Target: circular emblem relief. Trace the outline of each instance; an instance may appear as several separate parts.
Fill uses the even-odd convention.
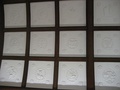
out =
[[[14,66],[9,66],[11,67],[8,67],[7,71],[9,79],[15,79],[17,70]]]
[[[104,78],[106,82],[110,84],[114,82],[116,78],[116,73],[112,70],[105,70],[103,73],[103,78]]]
[[[38,39],[38,47],[41,48],[46,48],[47,46],[47,40],[44,38],[40,38],[42,39]]]
[[[102,47],[105,48],[112,48],[113,45],[112,40],[111,38],[107,37],[103,39],[102,43]]]
[[[45,77],[46,73],[44,69],[39,68],[38,70],[37,68],[36,74],[36,78],[40,80],[43,80]]]
[[[77,80],[78,76],[78,74],[76,70],[72,69],[71,69],[67,71],[67,75],[66,76],[69,81],[73,82]]]
[[[72,38],[68,40],[68,46],[69,48],[74,49],[78,47],[78,40],[76,38]]]

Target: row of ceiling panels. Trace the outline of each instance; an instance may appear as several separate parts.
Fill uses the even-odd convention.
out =
[[[59,57],[86,57],[86,31],[60,31],[59,46]],[[120,47],[119,49],[120,43],[120,31],[94,31],[94,57],[120,57]],[[53,31],[37,31],[35,32],[31,32],[30,39],[30,56],[48,57],[54,57],[55,55],[55,32]],[[5,32],[4,39],[3,57],[4,56],[25,56],[26,38],[26,32]]]
[[[59,66],[58,83],[58,88],[61,89],[72,89],[77,90],[81,88],[82,90],[86,90],[86,63],[84,62],[71,62],[61,61],[63,62],[59,62]],[[27,82],[26,87],[37,88],[49,88],[49,89],[53,87],[54,63],[53,61],[29,61],[28,73],[27,78]],[[104,90],[106,86],[107,87],[113,88],[109,90],[111,90],[115,87],[117,88],[113,90],[119,90],[120,86],[120,72],[119,67],[120,69],[120,63],[110,62],[96,62],[95,65],[95,82],[96,90],[98,90],[102,87]],[[24,61],[20,60],[2,60],[2,62],[0,72],[0,85],[6,86],[10,86],[21,87],[22,82],[24,65]]]
[[[59,4],[59,9],[60,27],[65,26],[86,26],[86,0],[67,0],[63,1],[60,1]],[[120,15],[119,11],[120,5],[120,1],[118,0],[94,0],[94,26],[119,26],[120,24]],[[53,1],[50,1],[46,2],[31,2],[30,5],[30,10],[31,22],[30,20],[31,27],[55,27],[55,2]],[[5,28],[19,28],[26,27],[26,5],[25,3],[21,3],[19,4],[6,4],[4,5],[5,23]]]

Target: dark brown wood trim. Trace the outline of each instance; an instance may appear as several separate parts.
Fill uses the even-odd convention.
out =
[[[4,30],[4,11],[3,4],[2,0],[0,0],[0,67],[1,65],[2,57],[3,49],[4,35],[3,28]]]
[[[93,46],[94,48],[93,43],[93,0],[86,0],[86,6],[87,20],[87,29],[88,27],[87,32],[87,90],[95,90],[94,73],[94,58],[93,60],[94,55],[94,51]]]
[[[58,61],[87,61],[87,58],[85,57],[60,57],[59,56]]]
[[[30,13],[30,4],[28,0],[27,0],[26,4],[26,8],[27,14],[26,12],[27,16],[26,15],[27,19],[26,17],[27,24],[27,28],[26,39],[26,49],[25,58],[25,62],[24,66],[25,64],[24,68],[24,72],[23,76],[22,87],[26,88],[24,87],[26,87],[27,76],[28,68],[29,58],[27,57],[29,57],[30,43],[30,29],[29,31],[30,27],[30,20],[31,22]]]
[[[120,58],[94,58],[94,62],[120,62]]]
[[[94,31],[120,31],[120,26],[96,26],[92,29],[94,29]]]
[[[53,86],[53,90],[57,90],[58,84],[58,76],[59,64],[58,60],[59,54],[59,30],[58,32],[59,26],[59,0],[55,0],[55,26],[56,30],[55,35],[55,55],[54,68],[54,75]]]

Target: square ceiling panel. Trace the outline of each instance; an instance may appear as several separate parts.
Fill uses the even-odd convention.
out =
[[[24,32],[5,32],[4,37],[4,44],[3,55],[6,56],[24,56],[25,54],[26,40],[26,33]]]
[[[61,31],[60,34],[60,49],[59,56],[62,57],[85,57],[86,55],[86,32],[84,31]]]
[[[5,28],[15,28],[26,27],[26,4],[24,3],[20,3],[22,4],[5,4],[4,7],[5,23]]]
[[[54,27],[55,25],[55,6],[53,1],[49,1],[51,2],[37,2],[31,3],[31,27]]]
[[[58,88],[61,89],[67,89],[78,90],[83,89],[81,90],[86,90],[86,63],[84,62],[59,62],[59,71],[58,84]]]
[[[54,56],[55,44],[55,32],[51,31],[46,31],[48,32],[31,32],[31,36],[30,51],[30,56],[48,56],[53,57]]]
[[[86,24],[86,0],[67,0],[63,1],[60,1],[60,26],[85,26]]]
[[[94,56],[97,57],[120,57],[120,31],[95,31],[94,34]]]
[[[120,26],[120,9],[119,11],[120,7],[120,0],[94,0],[94,25],[97,26]]]
[[[110,62],[96,62],[95,65],[95,82],[96,90],[100,90],[100,86],[102,90],[106,90],[104,89],[109,87],[109,90],[120,90],[120,63]]]
[[[48,61],[47,62],[43,61],[30,61],[29,64],[28,74],[27,81],[27,87],[40,88],[52,88],[53,84],[53,80],[54,66],[54,62]]]
[[[24,62],[25,61],[22,61],[18,60],[20,61],[16,60],[2,60],[2,62],[0,72],[0,85],[5,86],[14,86],[21,87],[22,80],[23,76]]]

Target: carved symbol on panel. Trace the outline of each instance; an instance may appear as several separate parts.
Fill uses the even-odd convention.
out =
[[[107,70],[103,72],[103,78],[104,78],[106,82],[110,84],[114,82],[116,78],[116,73],[112,70]]]
[[[120,83],[117,83],[117,86],[120,87]]]
[[[9,79],[15,79],[17,70],[16,69],[14,66],[12,66],[8,67],[8,70],[7,70],[9,77]]]
[[[98,82],[98,86],[103,86],[103,83],[102,82]]]
[[[103,8],[103,10],[104,16],[106,16],[110,15],[111,4],[107,5]]]
[[[37,79],[42,80],[45,78],[46,73],[44,69],[39,68],[38,70],[37,68],[36,77]]]
[[[69,9],[72,13],[76,11],[74,7],[72,7]]]
[[[113,44],[112,42],[112,38],[107,37],[103,39],[102,44],[103,48],[112,48]]]
[[[101,36],[101,34],[97,34],[97,37],[100,38]]]
[[[16,46],[18,44],[19,46],[18,41],[18,40],[14,38],[13,37],[10,41],[10,46]]]
[[[80,81],[79,83],[82,87],[83,85],[83,81]]]
[[[73,49],[77,48],[78,44],[78,40],[76,38],[72,38],[68,40],[68,47],[72,49]]]
[[[41,48],[46,48],[47,46],[47,40],[45,38],[42,38],[38,39],[38,47]]]
[[[72,82],[76,81],[77,77],[78,79],[78,74],[76,70],[72,69],[71,69],[67,71],[67,75],[66,76],[68,80]]]
[[[98,65],[97,67],[98,69],[102,69],[102,65]]]

